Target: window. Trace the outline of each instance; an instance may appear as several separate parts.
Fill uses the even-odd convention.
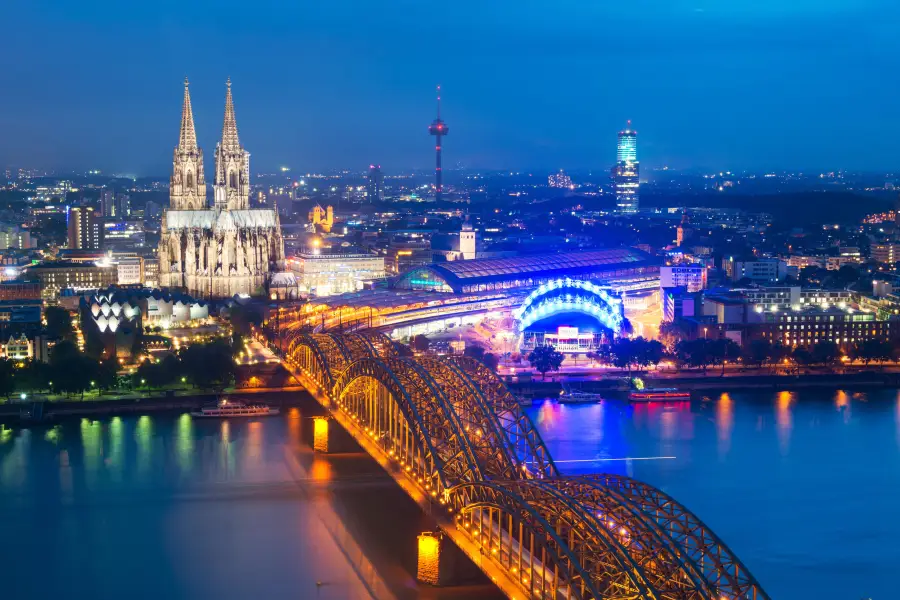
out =
[[[229,187],[233,189],[237,189],[238,185],[237,181],[238,181],[236,172],[232,171],[229,175],[230,182],[229,183]]]
[[[186,187],[191,190],[194,186],[193,185],[193,176],[192,172],[188,171],[186,178]]]

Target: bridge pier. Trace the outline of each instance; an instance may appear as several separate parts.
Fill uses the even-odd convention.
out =
[[[362,450],[350,434],[330,415],[312,416],[312,447],[315,453],[328,454],[356,453]]]
[[[465,580],[470,582],[480,577],[477,568],[461,551],[448,536],[444,535],[440,530],[422,532],[417,538],[418,549],[416,578],[419,582],[438,587],[455,586]]]

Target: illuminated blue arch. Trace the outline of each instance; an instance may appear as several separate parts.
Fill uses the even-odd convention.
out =
[[[576,312],[592,316],[616,334],[621,332],[623,321],[623,308],[621,299],[610,295],[606,290],[590,282],[570,279],[559,279],[547,283],[539,287],[526,297],[522,304],[514,313],[518,323],[518,328],[521,333],[535,322],[559,313]]]

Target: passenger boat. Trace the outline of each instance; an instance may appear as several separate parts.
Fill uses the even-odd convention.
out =
[[[691,396],[690,391],[682,391],[675,388],[643,388],[645,389],[634,390],[630,392],[628,397],[630,401],[635,402],[665,401],[682,400],[689,400]]]
[[[275,415],[279,414],[279,409],[270,407],[264,403],[254,404],[248,404],[238,401],[222,399],[216,405],[203,407],[198,411],[194,411],[189,414],[195,417],[255,417]]]
[[[578,389],[573,389],[567,385],[563,384],[563,388],[558,399],[558,402],[563,404],[568,403],[593,403],[600,402],[603,398],[601,394],[597,393],[589,392]]]

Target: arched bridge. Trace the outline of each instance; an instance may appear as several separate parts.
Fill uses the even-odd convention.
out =
[[[693,514],[662,491],[627,477],[606,474],[576,477],[561,476],[533,424],[500,379],[481,363],[471,358],[401,357],[388,337],[373,331],[342,335],[293,332],[280,342],[288,366],[371,455],[378,459],[407,492],[436,518],[441,528],[509,597],[554,599],[761,600],[769,598],[750,573],[716,535]]]

